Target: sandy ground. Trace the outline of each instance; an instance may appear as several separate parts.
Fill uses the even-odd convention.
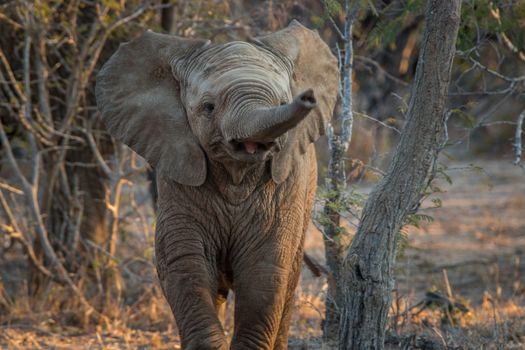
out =
[[[403,304],[403,310],[393,308],[390,324],[399,334],[430,331],[446,345],[455,344],[466,349],[489,348],[506,348],[525,349],[525,171],[504,161],[483,161],[476,163],[483,171],[468,170],[468,164],[455,164],[449,173],[454,181],[452,185],[440,184],[445,192],[436,195],[442,202],[442,208],[421,210],[434,218],[434,222],[422,224],[421,228],[409,228],[409,244],[396,266],[396,290],[393,298],[398,306]],[[176,348],[180,345],[173,329],[149,330],[132,329],[116,324],[103,329],[99,327],[86,331],[62,326],[50,327],[49,323],[33,324],[17,323],[0,326],[0,349],[159,349]],[[304,269],[297,295],[291,330],[291,349],[320,349],[320,327],[323,311],[323,302],[326,285],[325,278],[315,278],[308,270]],[[455,327],[446,327],[435,323],[437,308],[416,315],[406,310],[424,299],[427,291],[435,291],[447,296],[447,280],[452,299],[468,306],[469,312],[459,317]],[[319,232],[312,227],[306,240],[306,251],[323,262],[322,240]],[[231,316],[225,329],[231,333]]]

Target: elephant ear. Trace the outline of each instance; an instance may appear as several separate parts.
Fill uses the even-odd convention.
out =
[[[316,31],[309,30],[294,19],[287,28],[266,36],[257,38],[257,41],[279,55],[283,55],[293,62],[293,73],[291,77],[291,91],[294,97],[310,88],[314,90],[314,94],[317,100],[317,107],[303,120],[294,128],[290,130],[283,149],[275,155],[272,164],[272,177],[276,183],[281,183],[287,178],[294,164],[307,150],[309,145],[325,133],[325,129],[331,118],[338,94],[339,82],[339,72],[336,58]]]
[[[183,104],[181,103],[179,83],[172,71],[172,66],[175,60],[184,60],[187,56],[207,43],[203,40],[186,39],[147,31],[141,36],[120,46],[118,50],[103,67],[97,76],[96,89],[97,104],[108,130],[114,137],[126,144],[150,163],[162,175],[184,185],[200,186],[206,178],[206,161],[204,153],[200,147],[196,137],[192,134]]]

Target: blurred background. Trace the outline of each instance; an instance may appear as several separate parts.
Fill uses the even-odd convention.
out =
[[[228,1],[198,0],[126,1],[122,0],[0,1],[0,348],[112,349],[129,348],[172,348],[178,345],[175,322],[159,287],[154,266],[155,197],[149,165],[105,132],[94,102],[94,79],[99,69],[122,42],[131,40],[147,29],[185,37],[207,38],[217,43],[250,38],[284,28],[293,18],[316,30],[337,55],[341,40],[334,26],[342,27],[345,19],[342,3],[336,0]],[[523,348],[525,341],[525,177],[521,156],[521,131],[525,110],[525,1],[465,0],[448,98],[448,141],[438,161],[437,172],[418,214],[410,219],[400,234],[395,284],[386,345],[395,348]],[[405,121],[423,30],[425,0],[361,0],[353,29],[354,64],[353,69],[354,120],[352,141],[345,159],[349,202],[340,210],[349,242],[368,191],[385,172]],[[325,137],[317,142],[319,173],[318,201],[305,247],[319,271],[304,268],[291,327],[291,348],[320,349],[327,283],[321,227],[329,153]],[[224,329],[232,333],[231,303]]]

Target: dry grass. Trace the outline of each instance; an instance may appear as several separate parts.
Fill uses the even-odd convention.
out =
[[[435,221],[418,229],[411,228],[409,245],[396,267],[396,283],[387,339],[387,348],[525,349],[525,175],[521,170],[501,161],[487,161],[481,164],[488,175],[465,171],[453,174],[454,184],[439,196],[443,202],[443,208],[425,212],[434,217]],[[123,302],[107,312],[115,316],[111,324],[98,324],[81,312],[81,308],[69,292],[55,286],[49,289],[42,300],[29,300],[25,283],[25,266],[16,247],[6,252],[0,259],[0,349],[163,349],[180,347],[173,319],[156,282],[153,265],[149,263],[151,238],[143,235],[139,225],[129,218],[128,227],[130,232],[119,253],[125,284]],[[305,269],[298,289],[291,331],[293,349],[320,349],[321,324],[326,283],[323,278],[316,278]],[[319,233],[312,227],[307,238],[306,249],[314,257],[323,262],[322,240]],[[225,329],[231,334],[233,321],[230,306]],[[429,299],[429,291],[439,293],[444,299]],[[461,305],[465,306],[469,310],[461,310]]]

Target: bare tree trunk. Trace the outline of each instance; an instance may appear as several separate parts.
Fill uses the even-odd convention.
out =
[[[417,208],[430,170],[436,159],[445,135],[445,104],[460,17],[460,0],[429,0],[427,4],[426,17],[426,25],[405,127],[387,174],[373,190],[365,206],[358,230],[345,259],[343,275],[346,287],[345,298],[342,308],[339,349],[382,349],[393,284],[393,268],[395,260],[396,237],[407,214],[414,212]]]

